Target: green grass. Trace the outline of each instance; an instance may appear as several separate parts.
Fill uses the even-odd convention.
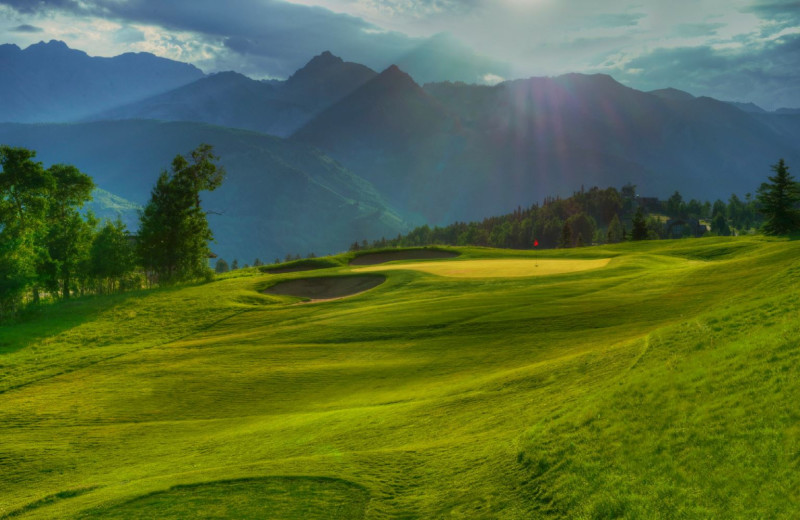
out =
[[[604,269],[526,278],[454,278],[407,270],[385,270],[386,282],[364,293],[337,301],[295,306],[299,298],[261,294],[278,280],[352,273],[347,255],[324,261],[325,271],[265,275],[256,269],[237,271],[209,284],[69,302],[45,307],[19,324],[0,328],[0,518],[623,518],[795,518],[800,510],[800,262],[800,242],[749,237],[620,244],[579,250],[528,252],[465,248],[459,258],[442,262],[497,258],[612,259]]]
[[[301,518],[311,520],[357,520],[363,518],[368,495],[365,490],[349,483],[332,479],[295,477],[269,477],[257,479],[246,479],[179,486],[133,499],[124,503],[89,510],[77,518],[83,519],[126,520],[157,518],[163,520],[192,518],[199,519],[222,519],[251,517],[256,515],[261,518]]]

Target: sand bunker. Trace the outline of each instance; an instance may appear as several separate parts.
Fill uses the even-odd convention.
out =
[[[321,277],[289,280],[277,283],[263,292],[269,294],[285,295],[309,299],[312,302],[334,300],[361,293],[380,285],[385,281],[385,276],[340,276],[336,277]]]
[[[450,251],[423,249],[419,250],[394,251],[375,253],[370,253],[358,256],[351,261],[349,265],[373,265],[380,264],[392,261],[405,260],[424,260],[459,257],[459,253]]]
[[[605,267],[611,259],[593,259],[589,260],[577,259],[488,259],[486,260],[468,260],[448,262],[421,262],[387,266],[379,266],[359,268],[354,272],[372,272],[390,270],[417,270],[440,276],[466,278],[482,278],[525,277],[563,274]]]

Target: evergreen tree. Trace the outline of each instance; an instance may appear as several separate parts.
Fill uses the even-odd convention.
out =
[[[256,258],[253,263],[254,268],[255,267],[258,267],[263,265],[263,262],[258,258]]]
[[[721,214],[724,216],[726,216],[729,210],[723,200],[717,199],[714,203],[712,207],[711,218],[713,219],[717,214]]]
[[[655,217],[652,216],[647,218],[646,217],[647,237],[648,240],[657,240],[665,237],[665,227],[662,221]]]
[[[686,211],[686,207],[683,201],[681,194],[676,190],[671,197],[667,200],[666,205],[666,211],[667,215],[673,218],[681,218],[685,216]]]
[[[771,167],[775,175],[768,178],[771,184],[763,183],[758,191],[757,199],[760,206],[759,211],[766,217],[762,228],[765,234],[772,235],[778,235],[791,233],[800,230],[800,211],[796,208],[800,200],[800,188],[789,173],[789,169],[782,158],[778,163]]]
[[[239,259],[234,259],[232,262],[231,266],[231,270],[235,270],[239,269],[238,260]]]
[[[163,284],[200,277],[207,272],[207,260],[210,253],[208,243],[213,239],[205,213],[201,208],[200,191],[217,189],[226,173],[214,164],[217,158],[212,154],[210,145],[202,145],[191,153],[191,161],[179,155],[173,160],[171,173],[163,171],[151,193],[151,199],[142,213],[137,248],[143,266]]]
[[[558,248],[568,248],[572,246],[572,235],[570,227],[568,222],[565,222],[562,227],[561,234],[558,244]]]
[[[635,205],[636,193],[636,186],[629,183],[622,187],[620,194],[621,201],[622,205],[622,209],[625,214],[629,214],[632,212]]]
[[[713,218],[711,224],[711,231],[719,236],[727,236],[731,235],[731,231],[728,225],[727,220],[722,212],[717,212]]]
[[[648,230],[646,222],[641,207],[639,207],[636,212],[633,218],[632,225],[632,240],[637,241],[642,240],[646,240],[648,236]]]
[[[609,225],[608,232],[608,243],[617,243],[623,240],[623,230],[621,222],[618,215],[614,214]]]
[[[591,244],[591,242],[597,227],[594,218],[582,212],[570,217],[567,221],[567,225],[569,226],[574,243],[580,247],[586,244]]]
[[[216,263],[215,268],[215,272],[219,274],[223,274],[224,273],[229,272],[230,269],[228,264],[227,261],[222,258],[219,258]]]

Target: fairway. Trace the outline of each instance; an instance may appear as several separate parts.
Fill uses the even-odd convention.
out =
[[[229,273],[210,283],[75,300],[42,308],[18,323],[3,327],[0,345],[0,519],[234,518],[239,519],[427,519],[793,518],[800,509],[800,415],[800,347],[799,241],[737,237],[627,243],[612,246],[531,252],[458,247],[459,258],[351,268],[352,253],[324,259],[324,277],[302,272],[264,273],[254,268]],[[339,284],[376,284],[354,296],[312,305],[295,305],[297,298],[329,297]]]
[[[420,271],[440,276],[463,278],[495,278],[541,276],[563,274],[605,267],[609,263],[610,258],[589,260],[581,259],[501,259],[415,262],[387,265],[380,265],[355,269],[354,272],[374,272],[399,269]]]

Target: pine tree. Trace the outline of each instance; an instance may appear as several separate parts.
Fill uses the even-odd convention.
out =
[[[718,211],[713,218],[711,224],[711,231],[719,236],[731,236],[731,231],[724,214]]]
[[[561,235],[558,244],[558,248],[568,248],[572,246],[572,236],[570,227],[569,223],[565,222],[562,227]]]
[[[151,199],[142,214],[137,248],[143,266],[157,278],[160,283],[168,283],[200,277],[207,273],[207,259],[210,253],[208,246],[213,237],[207,222],[206,213],[202,210],[199,192],[205,190],[212,191],[221,184],[225,171],[214,164],[217,158],[212,154],[210,145],[201,145],[191,153],[192,162],[179,155],[173,160],[171,173],[162,172],[151,194]]]
[[[647,224],[642,211],[641,207],[638,207],[633,219],[632,224],[632,240],[637,241],[642,240],[646,240],[648,236],[648,231]]]
[[[771,167],[775,175],[768,178],[771,184],[763,183],[758,191],[757,199],[760,206],[759,211],[764,215],[765,219],[762,229],[767,235],[779,235],[791,233],[800,230],[800,212],[797,207],[800,200],[800,188],[789,172],[789,168],[781,158],[778,163]]]
[[[620,220],[618,215],[614,214],[609,225],[608,232],[608,243],[616,243],[620,242],[623,238],[623,228]]]
[[[216,263],[215,268],[215,272],[219,274],[223,274],[224,273],[229,272],[230,269],[228,264],[227,261],[222,258],[219,258]]]

